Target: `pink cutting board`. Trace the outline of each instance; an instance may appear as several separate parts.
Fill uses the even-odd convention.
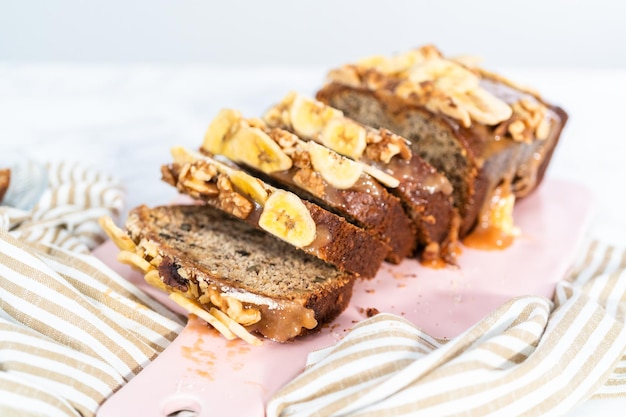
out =
[[[413,260],[407,260],[398,265],[385,264],[373,280],[357,282],[350,305],[340,317],[319,332],[288,344],[280,344],[265,340],[262,347],[253,347],[240,340],[227,341],[200,320],[192,318],[177,339],[149,366],[102,405],[97,417],[142,416],[165,416],[179,410],[193,410],[199,416],[264,417],[264,406],[273,393],[303,370],[307,354],[313,350],[328,346],[340,340],[353,325],[367,317],[367,308],[402,315],[433,336],[443,338],[454,337],[474,324],[493,310],[511,298],[523,295],[538,295],[551,298],[556,283],[564,277],[572,263],[590,220],[592,209],[592,193],[582,186],[562,180],[546,180],[537,192],[517,204],[514,215],[515,221],[523,233],[510,248],[502,251],[479,251],[463,248],[458,269],[428,269]],[[115,261],[116,249],[109,243],[99,249],[96,254],[129,279],[160,299],[168,300],[159,292],[144,284],[141,276]]]

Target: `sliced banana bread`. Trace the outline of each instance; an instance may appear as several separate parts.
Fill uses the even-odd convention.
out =
[[[416,234],[414,225],[405,213],[399,199],[391,194],[366,171],[386,181],[392,187],[398,187],[398,181],[383,172],[349,159],[315,142],[304,142],[290,132],[276,128],[270,129],[261,119],[244,119],[239,112],[232,110],[222,110],[211,123],[200,151],[215,155],[223,155],[235,162],[250,169],[253,174],[280,187],[286,188],[303,198],[311,201],[345,218],[351,223],[370,231],[390,246],[386,260],[397,264],[404,258],[412,255],[416,246]]]
[[[337,152],[360,162],[374,170],[392,177],[396,183],[391,188],[389,181],[383,181],[390,191],[400,199],[407,213],[413,221],[417,231],[417,242],[422,260],[428,262],[436,262],[443,260],[449,263],[456,263],[456,248],[458,229],[458,216],[452,202],[452,187],[447,178],[411,150],[406,139],[393,133],[386,129],[375,129],[361,124],[344,116],[342,112],[323,103],[295,93],[290,93],[279,103],[266,112],[263,119],[269,126],[276,127],[290,131],[305,139],[317,142]]]
[[[250,331],[255,331],[275,341],[284,342],[318,329],[338,316],[347,306],[351,297],[354,276],[340,271],[330,265],[212,207],[203,205],[174,205],[152,208],[140,206],[131,211],[126,222],[127,232],[147,261],[155,265],[166,290],[180,293],[198,302],[209,312],[213,307],[219,309]]]
[[[220,209],[291,244],[291,245],[334,265],[341,270],[350,272],[364,278],[373,278],[376,274],[389,250],[389,246],[372,234],[348,222],[343,218],[297,196],[291,192],[273,187],[259,179],[248,174],[233,164],[228,164],[205,155],[179,147],[172,150],[175,163],[162,167],[162,180],[176,187],[179,191]]]
[[[448,60],[432,45],[390,57],[372,57],[352,65],[346,65],[329,73],[328,82],[317,94],[318,99],[345,112],[347,116],[376,127],[384,127],[411,140],[411,149],[446,175],[454,187],[455,202],[462,216],[461,237],[475,228],[474,239],[465,240],[475,246],[501,246],[512,241],[512,225],[511,212],[515,198],[522,197],[533,191],[542,179],[567,118],[566,113],[558,107],[546,103],[537,93],[478,67],[469,60]]]

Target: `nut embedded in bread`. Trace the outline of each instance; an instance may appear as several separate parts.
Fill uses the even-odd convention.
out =
[[[314,203],[302,199],[290,192],[273,187],[257,178],[250,175],[233,165],[229,165],[214,158],[178,147],[172,150],[175,163],[162,167],[162,176],[164,181],[176,187],[179,191],[204,202],[267,232],[301,250],[311,254],[341,269],[357,275],[362,278],[373,278],[376,274],[389,250],[389,246],[372,234],[348,222],[343,218],[322,208]]]
[[[216,308],[251,331],[259,333],[270,339],[281,342],[290,340],[297,336],[318,330],[320,326],[332,320],[346,308],[350,299],[354,276],[340,271],[328,264],[258,230],[210,206],[198,205],[178,205],[152,208],[140,206],[131,211],[126,222],[126,229],[144,259],[155,266],[165,291],[181,294],[188,299],[201,304],[207,311]]]
[[[567,118],[563,110],[547,103],[535,92],[465,61],[446,59],[435,47],[427,46],[391,57],[374,57],[333,70],[328,74],[328,82],[317,94],[318,99],[345,112],[347,116],[376,127],[384,127],[411,140],[411,149],[447,175],[454,188],[455,202],[462,218],[460,234],[464,237],[474,228],[474,234],[495,235],[494,247],[511,236],[494,224],[495,214],[493,200],[499,197],[507,199],[524,197],[533,191],[541,181]],[[512,204],[494,204],[501,214],[510,217],[511,212],[503,214],[502,207],[512,207]]]

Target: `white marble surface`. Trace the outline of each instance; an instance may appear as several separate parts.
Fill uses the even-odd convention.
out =
[[[152,205],[169,203],[176,195],[175,190],[159,181],[161,164],[169,161],[169,148],[174,145],[197,147],[211,118],[223,107],[237,108],[248,116],[257,116],[291,89],[312,95],[321,84],[326,70],[322,68],[297,69],[283,68],[218,68],[202,66],[87,66],[44,64],[0,64],[0,156],[16,154],[41,160],[61,159],[78,161],[95,166],[120,178],[127,188],[127,208],[144,203]],[[589,235],[625,247],[626,218],[623,214],[626,196],[621,187],[626,177],[626,139],[623,126],[626,112],[626,70],[513,69],[498,70],[516,80],[535,87],[548,99],[563,106],[571,116],[547,175],[579,182],[591,188],[596,194],[596,212]],[[620,415],[626,404],[626,400],[589,401],[571,412],[570,417],[590,415]]]

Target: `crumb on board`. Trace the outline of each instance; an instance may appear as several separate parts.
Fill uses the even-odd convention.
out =
[[[359,307],[358,310],[359,314],[364,315],[368,318],[370,318],[380,313],[380,312],[377,308],[373,307],[366,307],[368,308]]]

